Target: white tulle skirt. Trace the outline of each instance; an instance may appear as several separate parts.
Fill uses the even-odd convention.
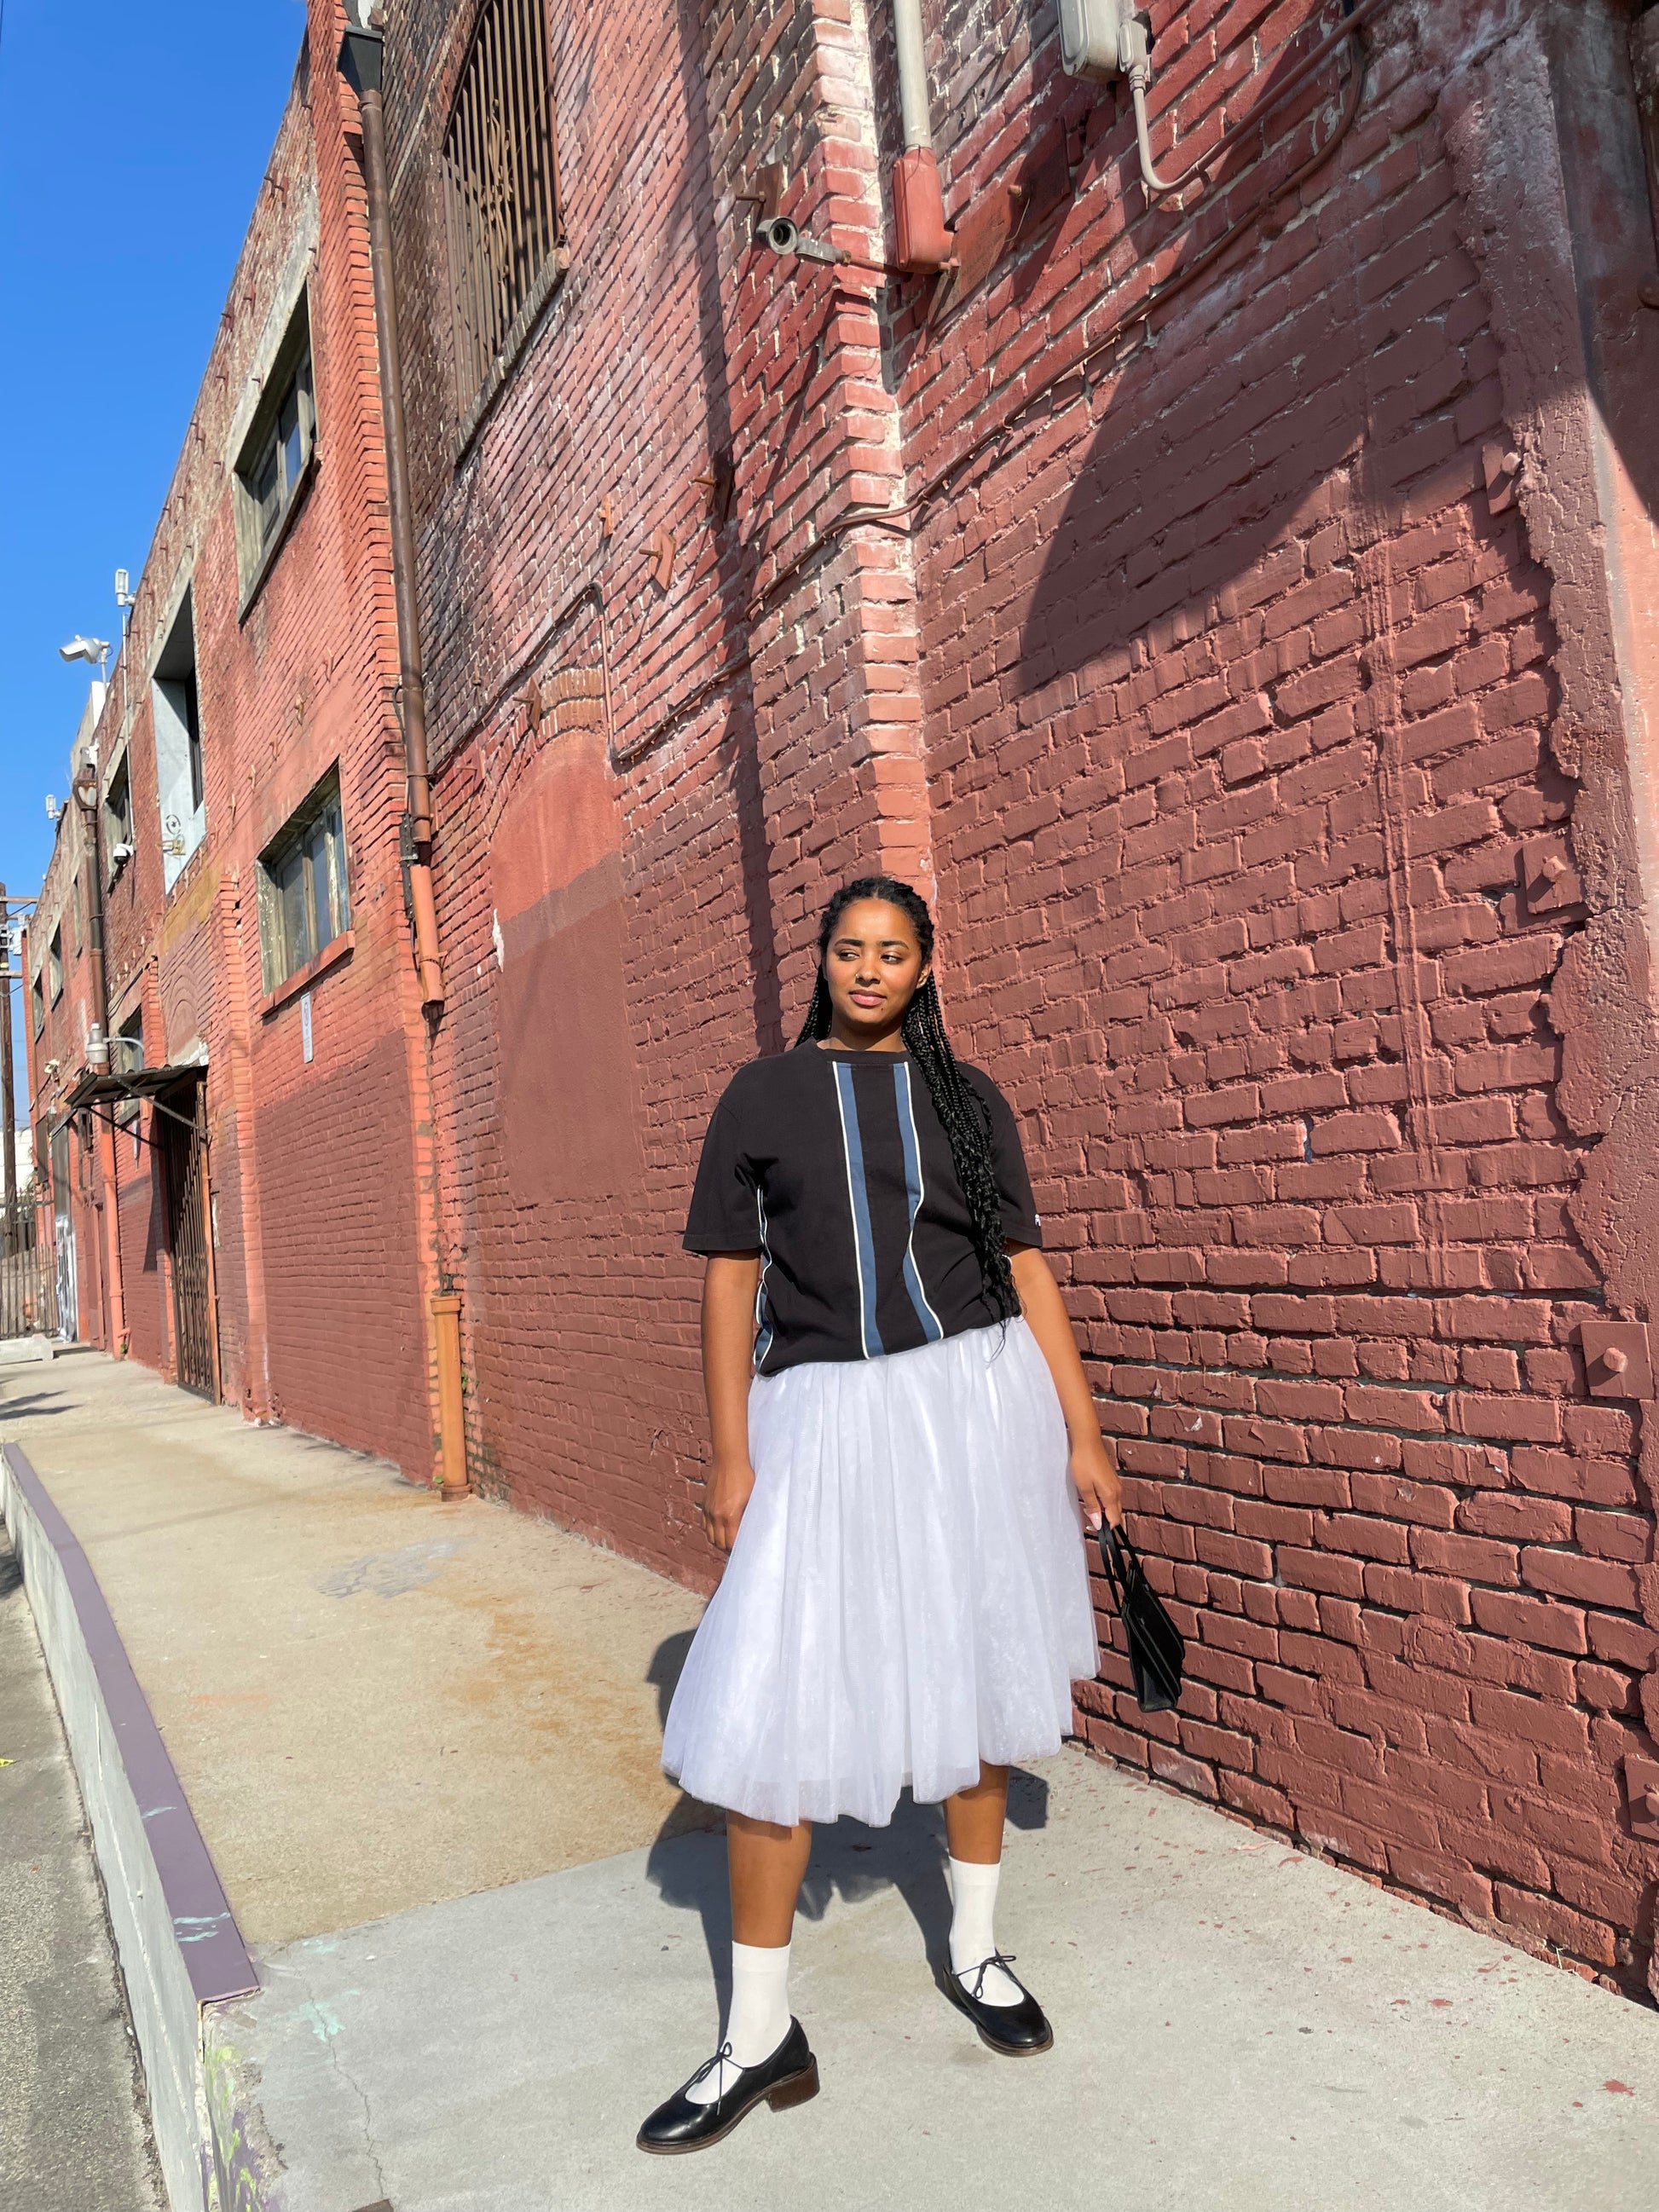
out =
[[[748,1419],[756,1486],[723,1577],[696,1633],[667,1717],[662,1764],[689,1793],[705,1802],[782,1825],[848,1816],[884,1826],[905,1784],[933,1802],[977,1780],[981,1762],[1012,1763],[1055,1751],[1072,1724],[1072,1682],[1094,1675],[1098,1658],[1077,1498],[1067,1474],[1067,1434],[1047,1364],[1025,1322],[1015,1321],[870,1361],[803,1364],[752,1383]]]

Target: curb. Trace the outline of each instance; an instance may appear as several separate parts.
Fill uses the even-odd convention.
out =
[[[155,2140],[173,2212],[224,2212],[249,2201],[241,2147],[247,2136],[241,2115],[227,2107],[222,2069],[211,2094],[204,2061],[206,2008],[257,1993],[259,1984],[210,1856],[98,1583],[81,1546],[21,1449],[0,1443],[0,1504],[16,1551],[70,1751],[103,1883],[149,2092]]]

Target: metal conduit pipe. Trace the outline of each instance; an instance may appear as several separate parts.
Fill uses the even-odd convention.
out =
[[[446,1001],[429,857],[434,834],[428,774],[423,669],[416,582],[416,568],[392,263],[381,82],[382,39],[378,33],[348,29],[343,39],[338,65],[360,99],[385,439],[394,590],[399,648],[401,715],[407,769],[410,850],[406,854],[416,954],[424,1011],[441,1012]]]
[[[951,255],[951,238],[947,231],[933,140],[920,0],[892,0],[904,150],[891,173],[896,264],[913,273],[933,273],[945,266]]]

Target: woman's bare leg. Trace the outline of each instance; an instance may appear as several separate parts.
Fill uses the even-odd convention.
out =
[[[945,1799],[945,1810],[951,1857],[963,1863],[991,1865],[1000,1863],[1010,1771],[1007,1766],[982,1764],[979,1783]]]
[[[811,1826],[804,1820],[792,1827],[754,1820],[733,1812],[727,1814],[727,1843],[733,1941],[755,1948],[778,1948],[790,1943],[798,1895],[811,1851]]]

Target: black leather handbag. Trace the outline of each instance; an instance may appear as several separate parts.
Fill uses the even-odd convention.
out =
[[[1125,1632],[1135,1697],[1143,1711],[1158,1713],[1177,1706],[1183,1680],[1184,1642],[1169,1613],[1146,1579],[1138,1554],[1126,1531],[1103,1519],[1098,1539],[1103,1570]]]

